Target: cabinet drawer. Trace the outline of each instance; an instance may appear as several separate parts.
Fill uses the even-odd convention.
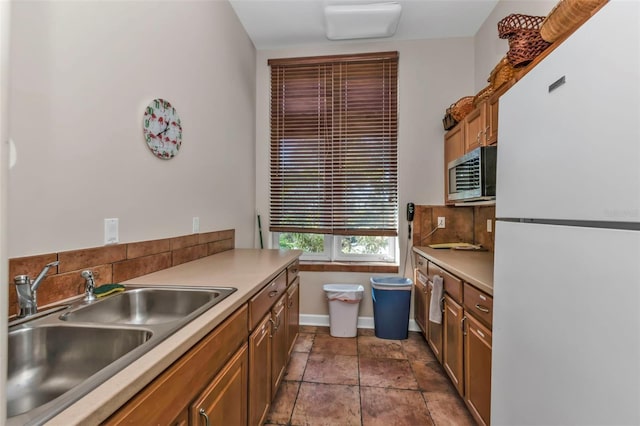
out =
[[[298,276],[299,272],[299,260],[297,260],[293,262],[287,267],[287,280],[288,284],[289,284],[293,283]]]
[[[451,274],[447,271],[441,268],[437,265],[429,261],[428,268],[428,276],[430,281],[433,281],[435,275],[440,275],[443,279],[443,286],[446,293],[454,300],[459,303],[462,303],[462,298],[463,292],[462,281],[458,278]]]
[[[425,276],[428,275],[428,263],[427,259],[417,254],[415,254],[416,265],[416,269],[417,269],[422,272]]]
[[[257,294],[249,301],[249,316],[250,330],[254,329],[265,314],[270,310],[273,305],[285,291],[287,287],[287,275],[286,271],[282,271],[279,275],[268,284]]]
[[[493,298],[479,290],[469,284],[465,283],[464,286],[464,307],[466,311],[470,313],[476,318],[491,328],[492,322],[493,302]]]

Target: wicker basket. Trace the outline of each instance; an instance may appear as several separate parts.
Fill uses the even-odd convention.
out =
[[[501,59],[501,60],[494,68],[490,74],[488,81],[493,89],[495,91],[505,83],[509,81],[514,77],[515,73],[515,69],[508,60],[506,56]]]
[[[541,37],[546,41],[551,43],[557,40],[570,30],[571,30],[591,15],[593,11],[608,0],[561,0],[551,11],[542,23],[540,29]]]
[[[499,37],[509,41],[509,50],[507,54],[508,61],[515,67],[525,65],[531,61],[546,49],[551,44],[541,38],[539,27],[546,17],[515,14],[511,14],[501,20],[498,24],[498,29]]]
[[[458,122],[462,121],[466,115],[468,115],[474,108],[473,102],[474,96],[467,96],[460,99],[455,103],[451,107],[451,114],[454,119]]]
[[[448,131],[449,130],[456,126],[459,123],[453,117],[451,113],[451,107],[446,109],[446,111],[442,121],[443,121],[443,126],[444,130]]]
[[[493,94],[494,90],[492,86],[488,85],[482,89],[474,96],[473,100],[473,104],[474,108],[478,106],[481,102],[488,98]]]

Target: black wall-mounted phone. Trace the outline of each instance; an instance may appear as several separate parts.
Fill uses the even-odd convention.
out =
[[[414,203],[411,202],[407,204],[407,221],[412,222],[414,217],[415,207]]]

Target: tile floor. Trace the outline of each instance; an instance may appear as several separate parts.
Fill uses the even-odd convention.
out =
[[[375,337],[373,330],[359,329],[358,338],[335,338],[330,336],[328,327],[316,327],[302,326],[283,381],[264,425],[321,426],[374,426],[471,425],[475,424],[466,407],[419,332],[410,332],[408,340],[388,340]]]

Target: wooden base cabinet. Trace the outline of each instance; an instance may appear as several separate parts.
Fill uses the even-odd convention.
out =
[[[193,426],[199,424],[210,426],[247,425],[247,394],[248,372],[248,357],[247,344],[245,344],[222,371],[216,377],[210,385],[203,391],[201,395],[190,407],[190,421]]]
[[[299,331],[299,277],[296,277],[287,291],[287,309],[286,314],[287,320],[286,324],[287,324],[286,334],[287,338],[287,358],[291,357]]]
[[[248,322],[247,307],[243,306],[198,343],[102,424],[107,425],[146,425],[155,424],[184,425],[185,417],[193,401],[208,393],[212,386],[230,378],[226,373],[237,368],[236,359],[246,346],[248,335]],[[217,387],[219,391],[228,390],[233,393],[231,399],[235,400],[243,396],[232,387]],[[242,404],[246,413],[246,401],[238,400],[234,407],[235,411]],[[240,379],[233,377],[232,381],[237,384]],[[246,375],[246,360],[243,367]],[[216,405],[208,406],[209,410]]]
[[[463,308],[449,296],[445,295],[443,320],[444,326],[443,358],[442,363],[445,370],[460,395],[464,397],[463,354]]]
[[[464,395],[465,401],[476,421],[482,425],[489,425],[490,420],[491,386],[491,364],[492,342],[492,332],[471,315],[465,315],[464,357],[465,363],[465,390]]]
[[[427,294],[427,278],[420,270],[416,270],[414,289],[414,318],[417,324],[425,336],[427,336],[428,313]]]
[[[286,320],[286,307],[287,299],[285,293],[275,305],[271,313],[272,323],[272,360],[271,364],[272,380],[271,393],[273,399],[275,395],[284,375],[287,359]]]
[[[439,324],[431,321],[427,321],[427,340],[429,345],[438,361],[442,364],[443,334],[443,323]],[[431,301],[433,294],[433,282],[429,281],[428,286],[426,304],[429,307],[427,313],[429,312]],[[438,304],[438,308],[442,309],[443,298]]]
[[[249,425],[260,425],[264,423],[270,407],[271,399],[271,369],[264,366],[271,366],[272,351],[271,320],[271,315],[269,314],[264,317],[262,322],[258,325],[249,338]]]

